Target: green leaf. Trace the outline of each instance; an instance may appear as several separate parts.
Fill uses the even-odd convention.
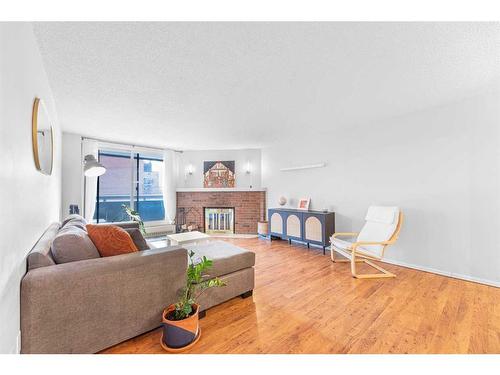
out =
[[[132,209],[128,206],[124,204],[121,205],[121,206],[129,217],[130,220],[138,223],[139,224],[139,228],[142,233],[142,234],[146,234],[145,226],[138,212]]]
[[[188,266],[186,272],[186,286],[183,288],[182,293],[176,305],[175,315],[175,319],[183,319],[189,316],[192,312],[192,306],[201,293],[207,289],[215,287],[222,287],[226,285],[226,283],[218,278],[208,279],[208,275],[203,273],[213,265],[213,261],[204,256],[195,260],[195,253],[192,249],[188,253],[189,259]]]

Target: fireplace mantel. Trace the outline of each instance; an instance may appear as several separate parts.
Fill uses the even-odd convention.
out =
[[[266,188],[177,188],[176,191],[179,192],[261,192],[266,191]]]

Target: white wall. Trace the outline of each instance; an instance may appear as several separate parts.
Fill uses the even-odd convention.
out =
[[[0,163],[2,170],[0,177],[0,205],[2,220],[0,227],[1,246],[0,253],[0,353],[11,353],[16,351],[16,343],[20,326],[20,281],[26,270],[25,257],[50,223],[59,220],[61,193],[61,138],[52,95],[31,25],[26,23],[0,23]],[[44,175],[36,170],[33,159],[31,136],[31,120],[34,97],[41,97],[46,105],[55,130],[55,151],[53,172],[51,176]]]
[[[81,143],[81,135],[63,132],[62,135],[62,205],[61,209],[63,218],[69,214],[69,208],[70,204],[77,204],[80,209],[80,214],[83,214],[83,179],[82,166]]]
[[[214,161],[235,160],[236,178],[235,187],[242,188],[248,188],[251,186],[254,188],[261,188],[261,150],[257,149],[243,149],[241,150],[218,150],[196,151],[185,151],[179,155],[179,170],[178,187],[195,188],[199,188],[203,187],[203,161]],[[190,175],[185,172],[188,165],[193,165],[193,174]],[[251,173],[246,175],[246,165],[250,161]]]
[[[497,88],[461,101],[396,118],[353,127],[346,127],[333,133],[318,134],[316,139],[308,139],[292,144],[283,144],[262,150],[263,170],[263,184],[268,190],[268,207],[276,207],[279,196],[284,195],[295,206],[299,197],[311,197],[311,209],[330,208],[336,212],[336,231],[359,231],[368,206],[372,204],[401,206],[406,218],[399,242],[387,252],[388,258],[393,261],[457,276],[500,284],[500,133],[500,94]],[[314,163],[327,162],[327,167],[293,172],[279,172],[280,168]]]

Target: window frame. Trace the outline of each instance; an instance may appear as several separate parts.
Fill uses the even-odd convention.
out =
[[[129,206],[134,208],[134,210],[139,211],[140,205],[139,196],[140,183],[139,178],[140,168],[140,160],[162,161],[160,162],[165,163],[163,156],[160,156],[159,150],[150,150],[143,148],[128,147],[124,145],[121,147],[116,145],[98,144],[98,160],[100,160],[101,155],[111,157],[119,157],[129,159],[131,164],[130,168],[131,172],[130,199]],[[99,223],[99,203],[100,196],[99,192],[100,186],[100,177],[98,177],[97,182],[96,207],[95,214],[96,218],[95,222]],[[146,228],[167,224],[167,220],[164,218],[160,220],[143,221]],[[162,198],[164,210],[166,210],[166,204],[164,199]],[[130,155],[120,155],[120,153],[127,153]],[[162,190],[162,194],[164,197],[164,193]]]

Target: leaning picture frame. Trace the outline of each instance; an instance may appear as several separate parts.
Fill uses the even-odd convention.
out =
[[[310,198],[301,198],[298,203],[298,207],[296,208],[303,210],[308,210],[309,208],[310,202]]]

